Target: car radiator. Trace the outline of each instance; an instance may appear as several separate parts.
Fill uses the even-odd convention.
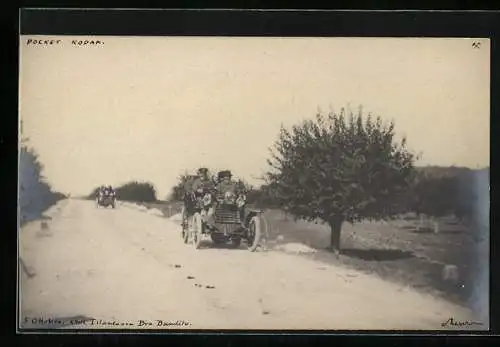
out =
[[[238,210],[231,209],[220,207],[219,207],[215,209],[215,221],[216,223],[225,224],[241,223],[240,214]]]

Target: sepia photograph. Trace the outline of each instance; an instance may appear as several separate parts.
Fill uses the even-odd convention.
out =
[[[487,331],[489,327],[489,296],[490,39],[476,38],[129,36],[20,35],[19,46],[18,329],[22,331],[107,330],[314,330]]]

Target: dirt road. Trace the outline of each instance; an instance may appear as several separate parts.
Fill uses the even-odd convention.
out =
[[[441,323],[453,317],[455,323],[465,323],[469,329],[487,329],[487,322],[477,325],[470,322],[478,322],[468,310],[352,270],[322,264],[294,256],[272,251],[248,252],[243,246],[240,250],[207,248],[197,250],[182,243],[177,224],[169,220],[120,205],[117,209],[96,209],[92,201],[62,200],[47,212],[51,220],[28,223],[20,232],[20,321],[25,327],[48,328],[58,327],[93,328],[260,329],[458,329],[449,323],[445,328]]]

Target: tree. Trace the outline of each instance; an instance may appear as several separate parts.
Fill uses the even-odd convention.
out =
[[[468,170],[457,177],[457,189],[453,213],[459,220],[477,224],[479,222],[476,218],[482,218],[481,215],[490,209],[485,205],[489,205],[489,168],[485,169],[477,170]]]
[[[244,180],[240,178],[236,180],[236,184],[237,190],[242,192],[246,192],[247,197],[248,199],[248,193],[254,190],[254,187],[248,183]]]
[[[115,189],[117,199],[126,201],[147,202],[156,202],[156,191],[154,187],[151,183],[147,182],[140,182],[134,181],[125,184]]]
[[[247,192],[247,200],[249,204],[252,204],[261,208],[277,208],[278,204],[275,200],[271,187],[267,184],[264,184],[257,188],[250,186]]]
[[[411,209],[420,216],[420,223],[419,227],[423,225],[424,216],[432,217],[434,224],[434,232],[439,232],[439,217],[447,215],[453,215],[462,222],[475,223],[474,219],[478,213],[477,209],[483,200],[479,199],[481,195],[487,197],[489,174],[488,169],[474,170],[468,168],[452,167],[424,167],[419,169],[419,173],[411,193],[412,196]],[[481,193],[479,189],[480,186],[485,187]]]
[[[413,188],[413,204],[412,209],[423,218],[423,215],[432,217],[434,226],[434,232],[439,233],[439,222],[438,218],[452,213],[456,210],[458,193],[458,177],[454,176],[431,176],[425,173],[420,173],[416,179]],[[419,229],[422,225],[423,219],[421,218]]]
[[[167,198],[168,201],[181,201],[183,198],[185,194],[190,188],[192,183],[197,176],[195,175],[191,175],[186,172],[187,173],[181,174],[178,178],[178,182],[172,189],[168,197]]]
[[[340,113],[330,112],[327,116],[317,113],[315,120],[307,120],[293,127],[290,131],[281,126],[279,137],[271,150],[270,168],[266,175],[267,179],[280,205],[286,209],[298,219],[313,221],[320,219],[329,224],[331,231],[331,249],[338,253],[340,249],[341,228],[344,222],[354,223],[366,219],[383,219],[402,212],[404,198],[415,174],[413,164],[415,157],[406,148],[406,137],[399,143],[395,142],[394,122],[384,125],[380,116],[374,122],[370,114],[365,120],[360,109],[357,115],[351,113],[347,118],[343,108]]]
[[[19,154],[19,200],[18,202],[20,209],[21,224],[25,222],[38,217],[45,210],[58,201],[65,198],[64,194],[58,192],[54,192],[44,176],[43,175],[43,165],[39,159],[38,153],[28,145],[29,138],[22,137]]]

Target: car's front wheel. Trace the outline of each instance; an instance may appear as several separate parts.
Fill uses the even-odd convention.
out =
[[[199,249],[201,245],[202,233],[203,224],[202,220],[201,215],[200,213],[196,213],[193,217],[194,219],[192,235],[194,237],[192,238],[194,249]]]
[[[255,216],[250,219],[249,227],[247,237],[248,250],[252,252],[256,250],[259,245],[261,236],[261,222],[260,217],[256,216]]]

